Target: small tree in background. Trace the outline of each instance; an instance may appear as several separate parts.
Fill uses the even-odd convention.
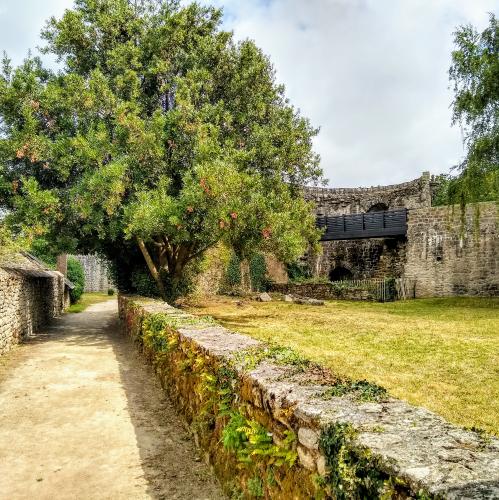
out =
[[[12,233],[8,227],[0,221],[0,259],[4,258],[10,254],[19,250],[21,246],[14,239]]]
[[[317,132],[288,102],[269,61],[251,40],[235,44],[231,33],[220,30],[221,10],[194,4],[182,8],[179,1],[79,0],[59,20],[52,18],[42,34],[47,42],[46,51],[58,56],[63,68],[57,74],[44,68],[38,58],[28,58],[21,67],[13,69],[5,57],[0,82],[0,206],[10,210],[9,227],[28,240],[43,236],[53,247],[52,252],[97,252],[112,260],[116,283],[122,290],[132,287],[131,277],[147,269],[163,297],[173,297],[185,289],[185,281],[207,249],[222,241],[231,246],[241,259],[260,251],[271,252],[285,262],[293,260],[318,239],[310,206],[303,201],[297,186],[322,179],[318,156],[312,151],[312,138]]]
[[[454,40],[456,49],[452,54],[453,63],[449,73],[451,80],[454,84],[455,98],[453,104],[453,122],[461,124],[467,149],[466,157],[459,167],[459,175],[442,185],[442,189],[447,191],[449,201],[463,204],[469,201],[499,200],[499,23],[496,17],[491,13],[488,26],[481,34],[471,25],[461,27],[456,31]]]

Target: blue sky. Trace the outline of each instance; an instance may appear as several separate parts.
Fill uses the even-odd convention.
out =
[[[462,158],[464,151],[459,127],[451,127],[451,108],[452,94],[447,74],[452,46],[452,33],[459,24],[471,23],[481,29],[487,24],[488,12],[499,13],[499,0],[212,0],[207,2],[225,8],[225,28],[233,31],[237,39],[252,38],[269,55],[276,69],[278,80],[285,84],[289,98],[321,131],[314,145],[322,158],[322,166],[332,186],[365,186],[400,182],[417,177],[426,169],[434,173],[446,172]],[[28,51],[41,43],[37,35],[50,15],[60,16],[64,10],[72,5],[72,0],[0,0],[0,50],[6,50],[15,63],[19,63]]]

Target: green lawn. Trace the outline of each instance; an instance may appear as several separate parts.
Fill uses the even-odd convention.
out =
[[[277,301],[262,303],[248,301],[239,307],[235,298],[217,297],[189,307],[192,313],[211,315],[226,327],[265,340],[292,347],[307,357],[328,366],[339,375],[357,379],[367,379],[385,387],[392,395],[432,410],[457,424],[468,427],[476,426],[499,435],[499,299],[472,298],[423,299],[390,303],[376,303],[339,301],[327,302],[325,306],[305,306]]]
[[[113,296],[109,296],[106,292],[89,292],[82,295],[80,299],[77,303],[71,305],[66,311],[70,313],[79,313],[85,310],[90,305],[106,301],[113,298]]]

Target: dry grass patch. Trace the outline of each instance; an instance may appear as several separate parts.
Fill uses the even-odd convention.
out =
[[[424,299],[383,304],[379,303],[337,301],[328,302],[323,307],[299,305],[277,301],[268,303],[246,302],[241,306],[236,304],[237,300],[229,297],[216,297],[191,306],[190,311],[197,314],[210,315],[229,329],[245,333],[262,340],[269,340],[295,349],[300,353],[331,368],[338,375],[358,379],[365,379],[383,386],[393,395],[434,411],[454,423],[469,427],[476,426],[499,435],[499,299],[473,298]]]

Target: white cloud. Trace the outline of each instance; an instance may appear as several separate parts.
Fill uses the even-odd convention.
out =
[[[314,144],[322,157],[322,165],[333,186],[351,186],[392,183],[416,178],[422,171],[445,172],[462,158],[463,150],[459,128],[450,126],[452,97],[447,75],[452,47],[452,33],[458,24],[471,23],[483,28],[487,22],[487,12],[499,12],[499,0],[202,0],[220,6],[225,6],[225,27],[234,30],[237,39],[252,38],[270,57],[276,68],[278,80],[286,85],[289,98],[321,131]],[[0,49],[6,49],[16,64],[21,61],[28,49],[40,45],[38,34],[46,19],[52,15],[60,16],[64,9],[72,5],[72,0],[0,0]]]
[[[36,47],[44,44],[39,37],[39,33],[44,26],[46,20],[52,16],[60,17],[66,8],[70,8],[73,4],[72,0],[0,0],[0,51],[5,50],[16,65],[21,63],[30,48],[34,54],[36,51]]]
[[[458,25],[471,22],[481,28],[487,23],[487,12],[498,11],[499,1],[493,0],[343,0],[274,0],[263,2],[249,2],[242,0],[216,1],[219,6],[225,4],[226,28],[233,29],[237,38],[252,38],[269,54],[276,68],[278,79],[285,84],[291,101],[322,130],[314,143],[322,158],[322,165],[331,184],[337,186],[351,186],[392,183],[416,178],[424,169],[436,173],[445,172],[462,158],[463,150],[459,127],[451,128],[451,93],[447,74],[452,46],[452,33]]]

